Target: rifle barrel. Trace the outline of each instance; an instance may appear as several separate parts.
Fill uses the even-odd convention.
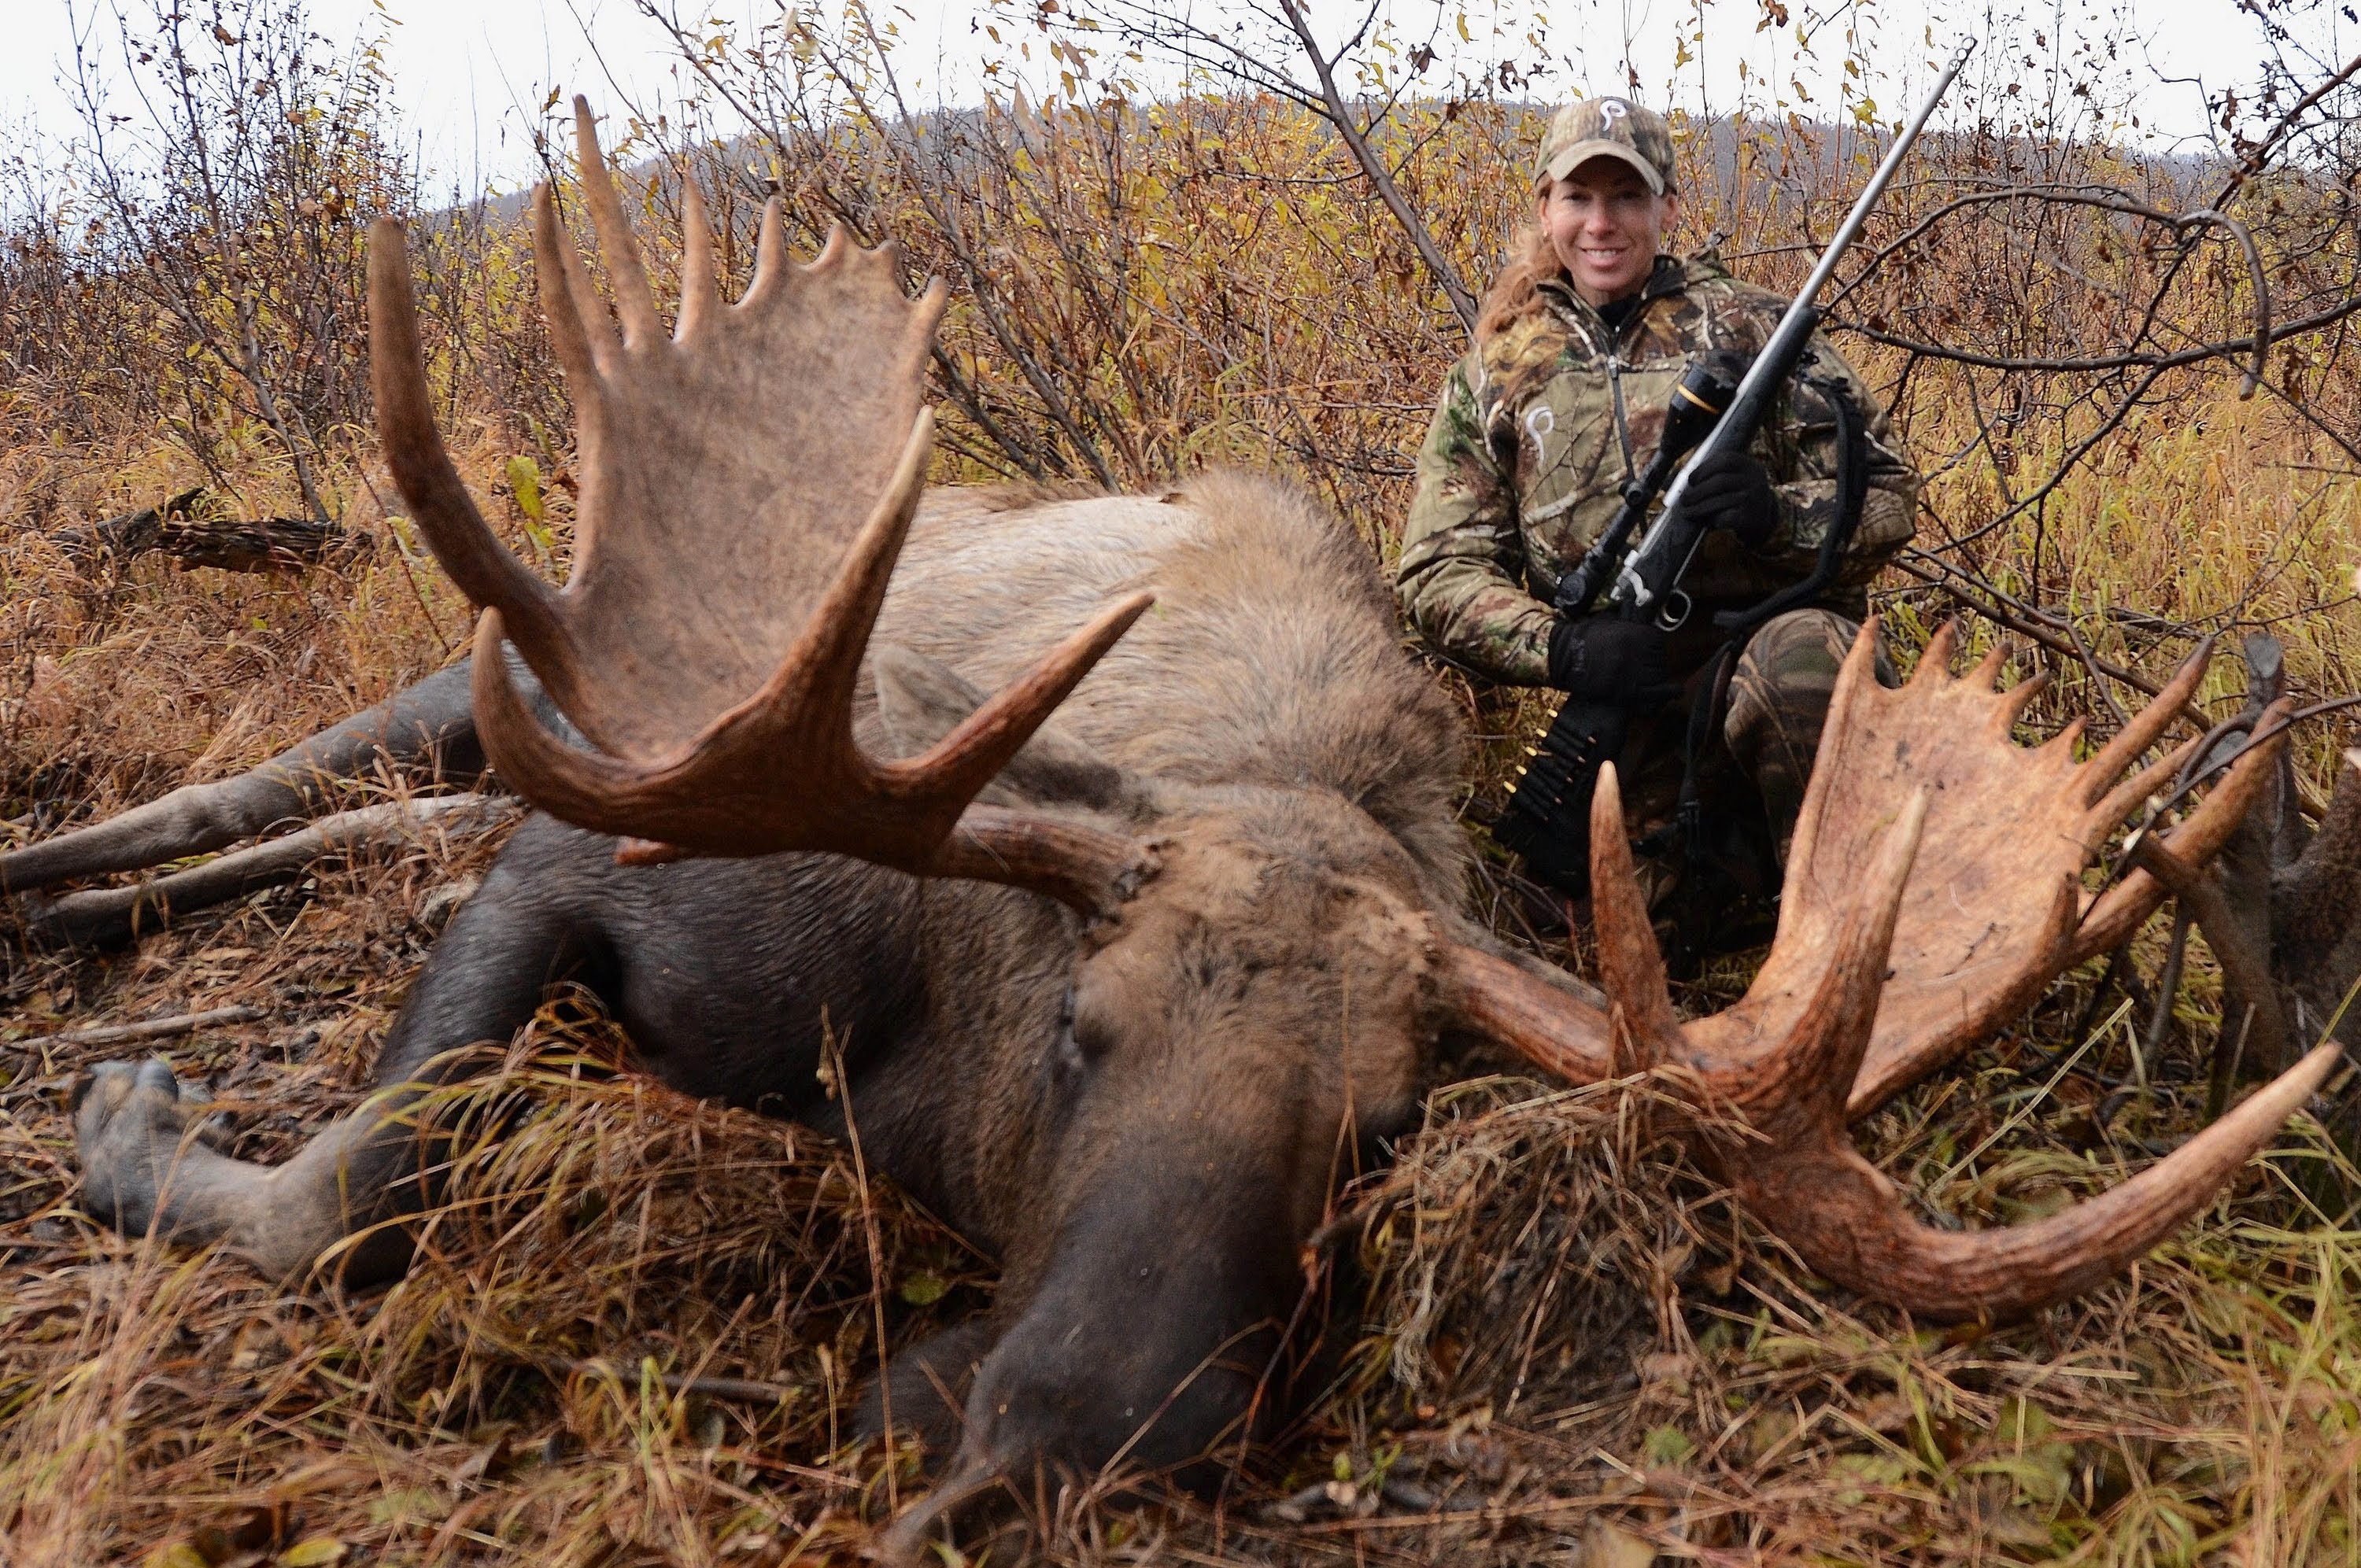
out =
[[[1724,418],[1694,448],[1665,491],[1655,525],[1617,576],[1616,601],[1643,610],[1665,595],[1647,586],[1640,567],[1665,521],[1674,515],[1686,495],[1691,475],[1706,460],[1751,441],[1762,409],[1794,369],[1804,342],[1818,323],[1815,300],[1828,282],[1935,110],[1977,46],[1971,38],[1954,53],[1936,83],[1894,139],[1739,385]],[[1686,569],[1680,562],[1673,574],[1675,578]]]

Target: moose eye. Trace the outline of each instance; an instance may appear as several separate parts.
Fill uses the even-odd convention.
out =
[[[1114,1036],[1104,1016],[1094,1016],[1092,1009],[1071,987],[1063,999],[1055,1058],[1060,1072],[1077,1073],[1093,1067],[1104,1058]]]
[[[1055,1049],[1055,1065],[1062,1072],[1078,1072],[1087,1065],[1087,1060],[1075,1034],[1076,1003],[1074,988],[1070,985],[1062,994]]]

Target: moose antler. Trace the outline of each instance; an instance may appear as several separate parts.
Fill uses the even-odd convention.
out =
[[[1713,1150],[1734,1192],[1817,1272],[1863,1293],[1938,1320],[2017,1312],[2092,1287],[2142,1255],[2193,1214],[2323,1082],[2341,1053],[2326,1045],[2162,1161],[2108,1192],[2037,1223],[1976,1233],[1938,1232],[1913,1219],[1898,1189],[1851,1148],[1846,1129],[1849,1085],[1854,1099],[1892,972],[1900,979],[1902,917],[1910,902],[1933,790],[1921,788],[1874,839],[1856,892],[1831,932],[1798,941],[1784,927],[1748,996],[1720,1014],[1682,1025],[1671,1012],[1663,963],[1633,869],[1611,771],[1599,784],[1592,817],[1593,903],[1605,989],[1639,1065],[1677,1064],[1694,1073],[1708,1101],[1729,1103],[1765,1146]]]
[[[2180,747],[2126,780],[2123,777],[2202,682],[2211,649],[2202,649],[2093,757],[2075,761],[2080,719],[2037,748],[2016,746],[2012,726],[2047,680],[2039,675],[2003,693],[1994,689],[2003,654],[1997,647],[1964,679],[1950,674],[1955,628],[1938,628],[1906,686],[1890,690],[1874,681],[1875,621],[1859,638],[1840,674],[1796,832],[1766,983],[1785,984],[1784,964],[1814,965],[1852,908],[1853,893],[1877,850],[1871,828],[1897,818],[1913,795],[1929,792],[1928,850],[1905,889],[1894,935],[1893,970],[1849,1109],[1857,1117],[1939,1068],[2029,1006],[2058,974],[2118,941],[2158,906],[2169,890],[2142,872],[2095,901],[2084,898],[2079,879],[2113,831],[2172,774],[2198,742]],[[2210,861],[2267,778],[2283,739],[2252,751],[2164,843],[2190,863]]]
[[[685,180],[682,306],[668,338],[584,99],[575,100],[584,195],[613,287],[619,337],[543,185],[533,197],[536,265],[554,345],[579,411],[580,491],[574,572],[561,593],[533,576],[489,532],[448,458],[431,412],[401,230],[384,220],[373,230],[370,266],[373,373],[387,461],[427,542],[461,587],[486,609],[478,630],[473,705],[486,753],[519,793],[570,822],[635,839],[626,858],[829,850],[899,868],[1009,880],[1075,902],[1093,879],[1137,858],[1128,841],[981,809],[953,834],[968,805],[1151,600],[1141,593],[1115,603],[921,756],[879,762],[853,742],[851,716],[861,660],[917,504],[931,444],[931,413],[921,406],[926,362],[945,297],[939,280],[914,302],[900,291],[895,246],[861,251],[837,228],[808,267],[786,263],[775,196],[763,216],[753,282],[734,306],[719,300],[708,226],[697,187]],[[598,752],[569,746],[541,726],[511,685],[497,652],[509,638]]]
[[[1633,869],[1612,768],[1602,771],[1591,822],[1593,909],[1607,1011],[1579,1004],[1469,948],[1447,956],[1445,997],[1463,995],[1474,976],[1515,992],[1486,1003],[1491,1032],[1549,1070],[1581,1080],[1647,1066],[1680,1067],[1707,1101],[1734,1109],[1763,1146],[1708,1148],[1747,1205],[1817,1271],[1866,1294],[1938,1319],[2018,1311],[2088,1288],[2137,1257],[2188,1218],[2327,1078],[2337,1051],[2322,1047],[2165,1160],[2101,1197],[2034,1224],[1979,1233],[1937,1232],[1911,1219],[1900,1192],[1849,1146],[1845,1124],[1951,1058],[2026,1007],[2058,973],[2094,950],[2091,928],[2128,929],[2164,896],[2162,885],[2129,886],[2086,901],[2078,878],[2106,837],[2180,762],[2180,751],[2118,784],[2202,676],[2201,657],[2092,759],[2074,762],[2075,726],[2037,749],[2015,746],[2009,730],[2039,683],[1995,693],[1996,655],[1964,681],[1950,675],[1951,630],[1937,633],[1909,685],[1890,691],[1874,682],[1875,623],[1865,628],[1841,671],[1794,845],[1773,948],[1745,998],[1721,1014],[1686,1024],[1677,1018]],[[2276,757],[2257,747],[2166,842],[2198,864],[2213,855]]]

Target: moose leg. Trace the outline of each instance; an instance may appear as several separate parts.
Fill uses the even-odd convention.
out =
[[[945,1459],[958,1448],[964,1431],[964,1406],[979,1365],[988,1354],[1004,1324],[991,1313],[980,1313],[894,1356],[885,1371],[865,1389],[854,1417],[854,1432],[862,1437],[884,1434],[891,1427],[917,1435],[934,1461]]]
[[[519,804],[512,799],[471,792],[408,801],[390,801],[325,817],[302,829],[222,856],[192,868],[124,885],[78,891],[52,898],[40,894],[26,894],[18,916],[28,940],[87,948],[117,947],[166,926],[175,915],[216,905],[261,889],[294,880],[327,857],[397,849],[416,842],[426,830],[452,839],[513,821]]]
[[[336,784],[360,775],[380,762],[446,783],[472,783],[485,767],[471,710],[469,658],[412,685],[381,704],[333,726],[244,774],[214,783],[189,785],[98,824],[0,855],[0,894],[21,894],[56,883],[148,867],[219,848],[304,816],[327,797]],[[530,673],[510,653],[510,676],[538,713],[549,707]]]
[[[163,1059],[103,1064],[78,1089],[74,1124],[85,1179],[85,1211],[132,1234],[155,1231],[186,1244],[224,1242],[274,1277],[299,1275],[332,1245],[357,1230],[422,1210],[432,1199],[424,1179],[438,1153],[411,1115],[428,1087],[481,1071],[489,1058],[458,1048],[484,1040],[505,1041],[533,1015],[552,982],[581,971],[593,951],[581,924],[538,897],[504,864],[458,912],[398,1015],[379,1058],[377,1094],[319,1135],[285,1166],[269,1168],[225,1157],[190,1135],[202,1107],[187,1099]],[[399,1227],[378,1230],[341,1267],[346,1278],[357,1284],[397,1276],[407,1266],[411,1243]]]
[[[2296,861],[2280,868],[2272,899],[2273,967],[2289,989],[2307,1039],[2335,1024],[2335,1037],[2361,1052],[2361,1004],[2348,1004],[2356,981],[2361,980],[2361,747],[2345,751],[2333,797],[2316,833]]]

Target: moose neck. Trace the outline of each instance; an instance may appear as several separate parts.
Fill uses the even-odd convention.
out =
[[[1396,615],[1365,544],[1289,488],[1253,476],[1216,471],[1167,495],[995,506],[990,492],[937,491],[922,510],[888,596],[874,641],[904,644],[946,663],[985,690],[994,689],[1103,602],[1134,587],[1152,587],[1160,598],[1058,710],[1056,722],[1110,762],[1172,784],[1253,784],[1326,791],[1354,804],[1400,842],[1417,864],[1426,895],[1438,909],[1455,909],[1463,898],[1468,848],[1453,806],[1466,741],[1456,707],[1401,653]]]

